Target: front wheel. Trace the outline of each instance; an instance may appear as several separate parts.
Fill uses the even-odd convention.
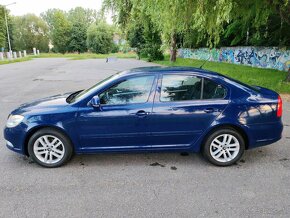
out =
[[[245,141],[241,134],[236,131],[237,130],[227,128],[225,129],[221,129],[217,130],[208,136],[204,145],[203,149],[203,153],[206,158],[212,163],[219,166],[228,166],[233,164],[239,160],[242,156],[244,152],[245,148]]]
[[[33,134],[28,143],[28,152],[31,158],[37,163],[42,166],[47,167],[58,167],[66,163],[71,157],[73,151],[71,142],[64,134],[54,129],[50,128],[45,128],[40,130]]]

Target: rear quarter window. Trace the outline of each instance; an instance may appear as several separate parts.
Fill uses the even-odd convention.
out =
[[[226,89],[224,87],[217,83],[209,79],[204,78],[203,86],[202,99],[221,99],[225,97],[226,95]]]

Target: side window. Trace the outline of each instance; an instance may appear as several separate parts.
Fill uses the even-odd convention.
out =
[[[180,101],[193,100],[200,99],[201,97],[201,79],[197,77],[193,76],[185,75],[163,75],[162,82],[161,94],[160,101],[166,102],[171,101]]]
[[[220,85],[208,79],[204,79],[203,97],[203,99],[220,99],[225,97],[226,93],[226,89],[224,88]]]
[[[154,80],[154,76],[143,76],[139,77],[131,78],[125,81],[119,83],[108,89],[101,94],[100,95],[100,102],[101,104],[110,105],[120,104],[141,103],[145,103],[148,99],[152,85]]]

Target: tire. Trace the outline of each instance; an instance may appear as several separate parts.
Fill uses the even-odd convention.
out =
[[[203,154],[206,159],[213,164],[219,166],[229,166],[237,162],[242,156],[244,152],[245,148],[245,141],[241,134],[235,130],[230,128],[226,128],[222,129],[219,129],[210,134],[206,139],[203,148]]]
[[[44,167],[51,168],[59,167],[63,165],[69,161],[73,153],[73,147],[71,142],[69,138],[59,131],[52,128],[44,128],[39,130],[31,136],[28,142],[28,152],[33,161]]]

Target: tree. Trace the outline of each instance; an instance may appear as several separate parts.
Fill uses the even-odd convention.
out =
[[[155,2],[154,0],[145,0],[144,2],[147,6],[147,11],[152,17],[153,21],[163,33],[171,47],[171,52],[170,61],[176,61],[177,41],[178,34],[182,34],[191,29],[195,31],[194,33],[198,36],[198,41],[202,40],[207,35],[207,46],[212,47],[218,44],[220,39],[220,35],[223,31],[224,22],[225,23],[229,22],[230,18],[230,13],[233,6],[232,0],[218,0],[214,1],[210,0],[205,0],[201,1],[197,0],[160,0]]]
[[[222,45],[288,45],[290,40],[289,30],[290,24],[290,7],[289,0],[251,0],[246,1],[234,0],[160,0],[144,0],[140,1],[136,0],[104,0],[103,7],[109,9],[113,9],[115,13],[115,22],[124,27],[135,21],[134,13],[140,12],[149,16],[154,26],[162,33],[165,44],[170,45],[171,55],[170,60],[175,62],[177,48],[179,44],[189,44],[193,47],[196,46],[203,46],[214,47]],[[182,43],[177,40],[182,40]]]
[[[233,8],[230,15],[231,19],[230,23],[225,27],[225,31],[223,35],[223,39],[221,45],[225,46],[234,45],[243,45],[266,46],[285,46],[290,45],[290,34],[289,30],[290,26],[290,15],[289,13],[290,9],[289,0],[264,0],[242,1],[235,0]],[[287,14],[287,9],[288,11],[288,17]]]
[[[79,53],[87,51],[86,41],[87,39],[87,30],[90,25],[100,20],[99,14],[95,10],[89,9],[85,9],[81,7],[76,7],[67,12],[57,9],[50,9],[40,15],[45,20],[49,27],[49,31],[50,39],[54,47],[54,51],[63,53],[68,51],[71,52],[79,52]]]
[[[32,51],[34,47],[44,52],[48,52],[48,45],[49,41],[48,36],[48,27],[46,23],[39,17],[33,14],[28,14],[26,15],[13,17],[13,29],[12,34],[14,38],[14,49],[19,50],[27,50]]]
[[[5,14],[5,9],[4,7],[0,5],[0,48],[5,47],[6,41],[6,28],[5,19],[4,12]]]
[[[290,4],[289,0],[267,0],[267,5],[271,7],[273,11],[280,15],[279,16],[281,21],[281,25],[283,25],[284,22],[288,24],[290,27]]]
[[[140,7],[137,5],[134,6],[134,2],[127,0],[121,0],[119,1],[105,1],[104,4],[105,7],[112,7],[113,4],[120,5],[115,7],[119,9],[119,15],[115,18],[115,22],[123,29],[128,41],[130,46],[136,49],[136,52],[139,58],[141,56],[148,59],[149,61],[156,60],[160,60],[164,58],[160,47],[162,46],[161,34],[157,27],[152,21],[151,17],[146,14],[144,7]]]
[[[205,0],[201,1],[197,0],[144,0],[140,1],[134,0],[104,0],[104,7],[113,9],[117,13],[118,19],[115,20],[125,24],[131,21],[131,16],[136,8],[143,11],[150,17],[154,24],[162,33],[166,41],[166,43],[170,45],[171,54],[170,61],[176,61],[177,45],[177,38],[179,34],[181,34],[193,28],[201,41],[206,34],[208,36],[207,45],[211,47],[219,42],[221,33],[223,30],[223,26],[225,22],[229,22],[229,16],[233,5],[232,0],[218,0],[214,1],[210,0]]]
[[[61,10],[57,9],[49,9],[49,10],[41,14],[41,17],[45,20],[49,27],[49,34],[51,42],[52,42],[54,51],[62,53],[69,51],[69,47],[71,32],[72,26],[68,19],[67,13]]]
[[[109,53],[111,51],[113,44],[113,32],[110,26],[104,22],[101,22],[97,24],[93,24],[88,28],[87,35],[87,45],[90,50],[96,53],[105,54]]]
[[[99,20],[99,16],[96,10],[90,9],[86,9],[81,7],[77,7],[73,9],[71,9],[68,13],[68,17],[69,21],[73,24],[78,23],[84,24],[87,27],[91,26],[89,25],[96,22]]]
[[[60,11],[56,11],[53,17],[53,27],[51,35],[54,48],[57,52],[64,53],[68,51],[69,41],[70,43],[71,26],[70,22],[68,20],[66,15]]]
[[[7,10],[4,6],[0,5],[0,49],[3,48],[8,48],[7,30],[5,18],[5,11],[6,13],[7,19],[9,31],[10,37],[10,41],[13,48],[13,38],[12,31],[13,27],[12,25],[11,16],[9,14],[9,10]]]
[[[95,10],[89,9],[85,9],[81,7],[77,7],[73,9],[71,9],[68,13],[68,19],[72,25],[70,41],[68,50],[73,52],[76,51],[79,53],[87,51],[86,41],[87,37],[87,30],[88,28],[91,24],[96,22],[98,18],[97,13]]]
[[[61,9],[57,9],[53,8],[55,9],[49,9],[46,11],[40,14],[40,16],[46,23],[48,25],[49,35],[50,41],[52,37],[51,35],[52,33],[53,28],[54,30],[55,20],[55,14],[59,13],[64,14],[67,16],[65,11],[59,10]]]
[[[128,31],[128,35],[127,37],[130,47],[135,48],[136,50],[137,55],[140,60],[141,55],[141,51],[144,46],[146,42],[145,43],[144,32],[144,28],[142,26],[136,25],[131,25],[131,27]]]
[[[162,42],[161,37],[161,35],[159,31],[154,25],[149,17],[147,17],[147,20],[145,17],[143,24],[144,30],[144,34],[145,44],[141,51],[141,55],[142,55],[149,60],[147,61],[159,60],[163,60],[164,58],[163,53],[161,49]]]
[[[162,54],[161,47],[162,43],[160,31],[156,28],[152,22],[152,21],[149,16],[148,16],[141,11],[141,12],[136,13],[135,12],[133,21],[128,25],[127,30],[127,37],[129,44],[131,47],[136,49],[136,52],[139,58],[141,57],[146,58],[150,61],[156,60],[160,60],[164,59],[163,52]]]
[[[288,73],[285,81],[288,82],[290,82],[290,67],[288,70]]]
[[[70,39],[69,42],[69,46],[68,50],[73,52],[76,51],[79,53],[85,52],[87,49],[86,43],[87,33],[87,27],[80,23],[74,23],[72,26]]]

